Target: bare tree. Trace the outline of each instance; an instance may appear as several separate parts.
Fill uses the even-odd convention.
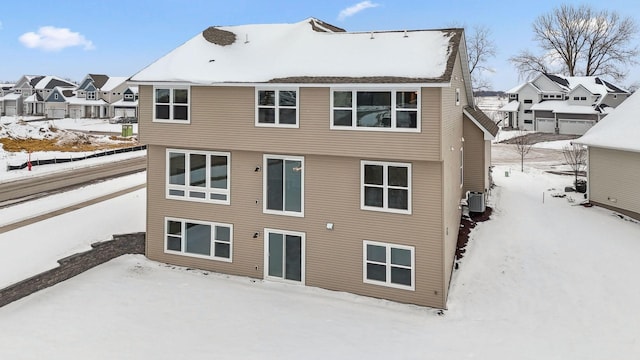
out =
[[[525,50],[510,59],[519,72],[521,77],[530,78],[533,71],[558,72],[571,76],[590,76],[607,75],[616,80],[622,80],[626,75],[626,66],[637,64],[636,58],[639,53],[638,48],[630,43],[633,37],[637,32],[638,27],[634,20],[629,17],[622,18],[616,13],[605,10],[597,11],[586,5],[575,7],[571,5],[563,5],[549,13],[541,15],[532,24],[535,40],[542,51],[542,55],[537,55]],[[554,61],[560,65],[554,66]]]
[[[489,59],[495,57],[496,53],[496,47],[495,43],[491,38],[491,31],[487,26],[479,25],[474,26],[467,39],[467,48],[469,68],[472,78],[472,87],[474,91],[487,90],[490,88],[490,83],[480,74],[484,71],[493,72],[494,70],[488,66]]]
[[[511,143],[515,145],[515,151],[520,155],[521,163],[521,172],[525,171],[524,170],[524,159],[531,149],[534,143],[531,140],[521,129],[518,136],[512,139]]]
[[[565,159],[574,174],[575,179],[574,184],[576,187],[578,184],[578,177],[580,173],[586,165],[586,148],[581,145],[572,143],[571,145],[567,145],[563,147],[562,151]]]

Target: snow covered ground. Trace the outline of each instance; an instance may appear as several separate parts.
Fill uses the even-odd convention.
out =
[[[640,249],[640,224],[601,208],[580,206],[582,194],[563,194],[573,178],[543,173],[535,162],[523,172],[511,171],[511,165],[496,166],[493,173],[497,187],[492,190],[489,206],[495,208],[491,219],[474,228],[466,253],[453,277],[447,310],[440,316],[436,310],[337,292],[184,269],[150,261],[141,256],[123,256],[72,279],[0,309],[0,359],[68,358],[77,359],[173,359],[178,358],[201,359],[343,359],[364,358],[413,359],[636,359],[640,357],[640,314],[637,309],[640,298],[636,277],[640,267],[636,259]],[[29,259],[42,249],[58,247],[56,242],[43,239],[34,245],[24,240],[54,234],[56,238],[86,238],[94,229],[84,221],[91,218],[112,219],[131,208],[139,218],[132,220],[131,231],[140,231],[144,223],[144,192],[136,196],[105,203],[94,209],[88,208],[21,229],[8,240],[0,236],[0,246],[16,258]],[[3,266],[0,259],[0,274],[10,270]],[[83,249],[90,241],[76,245]],[[24,243],[24,253],[16,253]]]
[[[11,137],[21,139],[49,139],[56,138],[62,141],[66,140],[75,141],[78,135],[82,136],[84,141],[89,141],[95,144],[105,144],[120,143],[120,141],[110,140],[108,135],[91,136],[74,133],[73,130],[80,130],[88,132],[104,131],[108,132],[112,131],[119,132],[122,124],[109,124],[107,120],[101,119],[65,119],[41,121],[30,121],[26,123],[18,121],[24,117],[17,118],[4,116],[0,123],[0,137]],[[7,171],[7,165],[19,165],[25,163],[29,157],[28,152],[11,152],[3,150],[2,144],[0,144],[0,182],[19,178],[37,176],[51,172],[66,171],[76,168],[117,161],[133,157],[146,156],[146,151],[139,151],[114,155],[106,157],[88,159],[76,162],[70,162],[62,164],[34,166],[30,172],[28,169]],[[39,160],[76,158],[104,150],[97,151],[73,152],[47,151],[37,151],[30,154],[31,161]],[[70,132],[56,131],[55,129],[71,130]],[[137,124],[134,124],[134,132],[137,132]],[[130,146],[139,145],[133,142]],[[126,142],[123,146],[129,146]]]

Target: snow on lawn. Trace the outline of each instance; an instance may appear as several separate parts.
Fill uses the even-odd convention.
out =
[[[95,204],[4,233],[0,234],[0,288],[4,287],[57,266],[57,260],[76,253],[89,250],[92,243],[111,239],[113,234],[145,231],[146,197],[145,188],[131,193]],[[81,202],[82,195],[87,200],[124,188],[125,183],[134,184],[140,182],[140,175],[133,175],[124,179],[109,181],[104,185],[98,184],[56,195],[52,198],[48,197],[13,206],[0,210],[0,218],[3,224],[15,222],[10,220],[5,222],[4,214],[8,214],[7,218],[12,219],[14,210],[18,214],[14,220],[27,218],[30,208],[33,216],[62,208],[64,203],[68,205]],[[54,201],[67,197],[60,205]]]
[[[28,154],[24,153],[14,153],[4,152],[0,146],[0,182],[15,180],[21,178],[32,177],[59,172],[68,171],[74,169],[107,163],[120,161],[137,157],[146,157],[146,150],[143,150],[112,155],[58,164],[34,166],[30,172],[27,167],[25,169],[7,171],[7,165],[16,165],[24,163],[28,159]],[[32,153],[32,161],[41,156],[44,159],[58,158],[59,159],[80,156],[90,154],[82,152],[75,153],[61,152],[45,152],[41,153]]]
[[[27,169],[7,171],[8,165],[20,165],[26,163],[29,157],[28,152],[9,152],[4,150],[0,143],[0,182],[7,180],[25,177],[37,176],[46,173],[65,171],[76,168],[117,161],[134,157],[146,156],[146,151],[139,151],[83,160],[61,164],[34,166],[31,172]],[[57,120],[24,122],[18,121],[0,125],[0,137],[11,137],[19,139],[51,139],[56,138],[61,142],[88,141],[96,144],[115,143],[121,141],[115,141],[104,135],[96,136],[64,130],[60,131],[58,125]],[[85,156],[106,150],[98,150],[96,151],[74,152],[46,151],[38,151],[31,153],[31,160],[69,159]],[[100,131],[101,125],[89,123],[85,129],[89,131]],[[94,122],[104,122],[104,120],[85,119]],[[75,119],[63,119],[59,121],[71,122]]]
[[[52,123],[55,127],[68,130],[92,131],[105,132],[121,133],[122,129],[122,124],[111,124],[108,119],[101,119],[81,118],[79,119],[67,118],[62,119],[48,120],[48,122]],[[138,124],[131,124],[133,128],[133,133],[138,134]]]
[[[2,208],[0,208],[0,226],[3,226],[45,214],[103,196],[146,183],[146,171],[134,174],[103,181],[88,185],[72,190],[53,194],[40,198],[36,201],[31,200]]]
[[[572,142],[576,140],[557,140],[559,141],[554,141],[542,142],[534,144],[533,147],[538,148],[552,149],[561,150],[565,147],[570,147]]]
[[[640,314],[637,309],[640,298],[636,277],[640,267],[636,259],[640,249],[640,224],[603,209],[579,206],[583,194],[565,194],[560,190],[571,183],[571,177],[553,175],[528,167],[524,173],[513,171],[505,176],[508,166],[497,166],[493,174],[498,187],[493,189],[489,203],[494,209],[492,218],[473,229],[467,251],[453,277],[448,306],[442,317],[431,309],[319,289],[190,270],[152,262],[141,256],[124,256],[39,293],[0,308],[0,358],[15,359],[53,358],[130,359],[152,358],[159,359],[189,358],[327,359],[378,358],[403,359],[636,359],[640,357]],[[61,230],[70,238],[88,230],[73,216],[50,221],[39,233]],[[131,200],[105,206],[101,214],[115,214],[133,205]],[[31,259],[34,249],[18,255],[10,249],[15,258]],[[143,197],[132,200],[144,206]],[[90,213],[79,218],[90,219]],[[40,247],[49,247],[43,240]]]

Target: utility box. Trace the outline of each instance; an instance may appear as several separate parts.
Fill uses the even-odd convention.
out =
[[[484,197],[484,193],[482,192],[469,192],[468,199],[467,198],[468,204],[469,212],[482,213],[484,213],[486,209]]]
[[[122,127],[122,137],[129,137],[133,136],[133,125],[131,124],[123,124]]]

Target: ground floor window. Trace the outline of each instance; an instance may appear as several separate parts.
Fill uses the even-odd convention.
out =
[[[174,218],[165,218],[165,252],[224,261],[231,262],[232,258],[232,248],[233,226],[232,224],[199,221]]]
[[[411,290],[415,290],[415,252],[414,247],[365,240],[363,243],[363,281],[366,283],[399,288]]]
[[[305,234],[300,232],[271,229],[265,229],[264,233],[265,249],[265,278],[295,282],[304,283],[305,273]]]

